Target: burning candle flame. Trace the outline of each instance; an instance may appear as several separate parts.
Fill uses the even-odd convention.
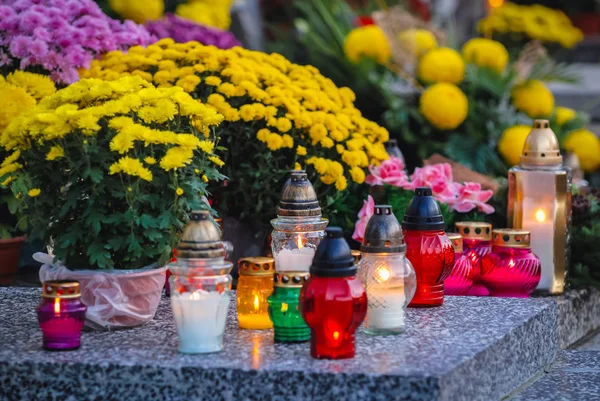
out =
[[[389,269],[385,268],[380,268],[377,273],[377,281],[380,283],[386,282],[390,277],[390,273]]]
[[[190,299],[195,300],[199,300],[200,298],[200,294],[196,292],[193,292],[190,297]]]
[[[334,331],[333,334],[333,338],[334,340],[338,340],[340,335],[339,331]]]
[[[55,315],[60,315],[61,308],[60,303],[60,298],[55,298],[54,305],[54,309]]]
[[[254,303],[253,301],[254,307],[255,312],[258,312],[259,310],[259,299],[258,295],[255,295],[254,298]]]
[[[544,222],[546,218],[546,214],[545,214],[544,210],[540,209],[538,209],[535,214],[535,217],[538,222]]]
[[[515,265],[515,263],[513,259],[510,259],[508,264],[510,268],[513,268]]]
[[[297,237],[297,245],[298,249],[302,249],[303,247],[302,239],[301,238],[299,234]]]

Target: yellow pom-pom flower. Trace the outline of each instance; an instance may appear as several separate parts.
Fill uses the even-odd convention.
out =
[[[577,117],[577,112],[574,110],[570,108],[558,106],[555,110],[555,121],[557,125],[561,126],[574,119]]]
[[[194,0],[187,3],[181,4],[176,8],[176,14],[188,19],[192,20],[203,25],[214,27],[225,30],[229,29],[231,23],[230,10],[233,0]]]
[[[466,119],[468,112],[468,100],[465,94],[455,85],[448,83],[439,83],[431,86],[424,91],[420,99],[420,111],[431,124],[437,128],[443,130],[451,130],[456,128]]]
[[[15,87],[0,87],[0,134],[8,125],[12,119],[16,117],[24,111],[34,107],[36,103],[35,99],[26,92],[23,88]]]
[[[462,49],[462,53],[464,58],[467,63],[471,63],[482,67],[486,67],[499,73],[504,71],[509,60],[509,55],[507,50],[502,43],[490,39],[482,38],[474,38],[465,43]]]
[[[159,19],[164,13],[164,0],[109,0],[109,6],[118,14],[123,18],[132,20],[138,23],[143,23],[149,20]]]
[[[502,134],[498,143],[498,151],[502,157],[509,166],[513,166],[518,164],[521,156],[526,139],[531,130],[531,127],[526,125],[516,125],[506,129]]]
[[[175,192],[177,196],[180,196],[184,194],[184,190],[182,188],[178,187]]]
[[[586,172],[593,172],[600,168],[600,139],[592,132],[586,129],[579,129],[569,133],[564,140],[564,146],[567,151],[575,153],[579,159],[582,169]]]
[[[519,110],[527,114],[529,117],[534,118],[547,117],[551,115],[554,109],[554,97],[552,93],[543,82],[536,80],[530,80],[515,87],[512,92],[512,98],[514,106]]]
[[[29,197],[36,197],[40,195],[41,193],[41,189],[37,188],[32,188],[34,189],[30,189],[27,193]]]
[[[464,78],[465,68],[464,61],[458,52],[452,49],[443,47],[434,49],[425,54],[419,61],[417,71],[418,78],[422,81],[428,83],[445,82],[454,84],[458,84],[462,82]]]
[[[400,47],[407,52],[419,57],[438,46],[438,44],[435,36],[432,32],[425,29],[409,29],[400,32],[397,37]]]
[[[383,31],[376,25],[366,25],[368,26],[359,27],[353,30],[346,36],[344,44],[344,51],[347,58],[351,61],[355,63],[359,62],[363,58],[369,58],[374,60],[381,64],[387,63],[391,55],[390,47],[387,39]]]

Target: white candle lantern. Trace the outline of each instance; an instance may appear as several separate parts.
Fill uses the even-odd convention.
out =
[[[272,234],[272,251],[275,262],[275,268],[277,272],[304,272],[308,273],[317,248],[321,240],[325,235],[325,229],[328,223],[327,219],[322,218],[321,211],[315,192],[304,171],[292,171],[290,178],[284,186],[276,218],[271,221],[274,230]]]
[[[540,258],[542,273],[537,289],[553,294],[563,293],[567,271],[569,251],[568,242],[571,214],[571,181],[569,169],[564,166],[557,138],[551,129],[547,120],[535,120],[533,128],[526,140],[519,165],[509,169],[508,180],[509,187],[508,198],[508,221],[510,227],[531,231],[531,250]]]
[[[209,353],[221,351],[223,347],[223,337],[230,300],[232,278],[230,274],[232,263],[225,260],[225,250],[222,244],[218,227],[211,218],[208,211],[193,211],[177,250],[177,260],[168,266],[172,274],[170,278],[171,302],[179,339],[179,352],[184,353]]]
[[[413,297],[416,289],[416,277],[415,272],[410,262],[405,255],[406,249],[401,226],[394,214],[390,205],[376,205],[374,211],[374,215],[370,218],[366,228],[363,243],[361,247],[362,257],[358,265],[358,275],[366,289],[368,301],[368,309],[364,327],[366,334],[378,335],[395,334],[404,332],[405,322],[405,309]]]

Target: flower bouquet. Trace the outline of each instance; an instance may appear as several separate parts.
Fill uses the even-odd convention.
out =
[[[222,162],[213,154],[217,138],[212,129],[224,118],[211,108],[194,100],[180,88],[158,89],[140,77],[130,76],[111,82],[96,80],[82,80],[43,99],[38,105],[15,118],[0,136],[0,144],[9,152],[0,169],[0,179],[9,180],[10,188],[28,217],[33,236],[42,238],[51,248],[54,258],[37,257],[46,264],[40,271],[42,281],[52,278],[74,278],[81,281],[83,302],[88,306],[88,318],[103,327],[132,326],[153,318],[164,283],[165,264],[169,259],[192,209],[208,208],[203,200],[209,181],[223,179],[216,166]],[[119,271],[128,270],[124,273],[104,274]]]

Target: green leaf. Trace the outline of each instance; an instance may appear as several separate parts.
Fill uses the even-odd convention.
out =
[[[104,245],[99,243],[94,243],[87,247],[87,255],[89,256],[89,260],[92,265],[101,269],[113,268],[113,265],[110,252],[106,249]]]
[[[157,223],[155,219],[151,216],[147,214],[142,214],[142,215],[139,220],[140,225],[145,229],[147,229],[151,227],[156,227]]]

